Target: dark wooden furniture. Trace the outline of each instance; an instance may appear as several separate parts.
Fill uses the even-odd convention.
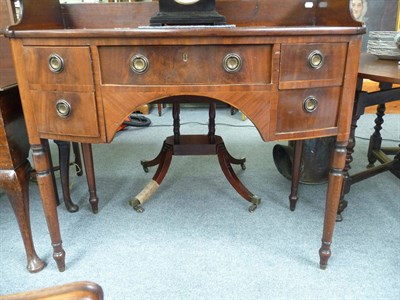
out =
[[[236,159],[228,151],[221,136],[215,135],[215,126],[216,104],[212,99],[195,97],[174,97],[168,101],[173,102],[173,129],[174,135],[167,137],[163,144],[162,148],[157,157],[149,161],[141,161],[144,171],[148,173],[148,168],[154,166],[159,165],[152,179],[142,191],[129,202],[132,207],[138,212],[144,212],[142,204],[149,199],[158,188],[168,171],[173,155],[217,155],[220,166],[225,176],[229,182],[244,199],[252,203],[249,209],[250,213],[254,211],[260,203],[261,199],[248,190],[236,175],[232,167],[232,164],[240,165],[244,171],[246,158]],[[207,135],[180,135],[180,104],[190,100],[197,102],[209,102],[209,121],[208,126],[209,130]]]
[[[29,272],[37,272],[43,269],[46,264],[39,257],[36,252],[33,241],[30,222],[29,205],[29,173],[31,169],[29,161],[27,160],[30,147],[27,136],[26,128],[22,110],[21,103],[14,70],[11,57],[11,51],[9,41],[0,33],[0,107],[0,187],[7,194],[17,220],[24,245],[27,259],[27,268]],[[7,12],[12,11],[11,3],[3,0],[0,4],[0,25],[2,28],[9,24],[13,21],[13,14]],[[3,240],[8,237],[3,237]]]
[[[227,19],[227,27],[204,26],[200,27],[148,26],[150,18],[158,11],[158,3],[60,4],[58,0],[20,1],[24,8],[21,22],[17,25],[9,27],[6,33],[11,42],[35,166],[40,175],[38,181],[56,262],[60,271],[65,270],[65,253],[62,245],[52,183],[48,154],[45,145],[47,138],[86,143],[110,143],[123,120],[138,106],[170,97],[193,96],[212,98],[239,109],[254,123],[264,141],[283,140],[296,140],[335,135],[337,140],[333,154],[327,192],[322,245],[320,249],[320,268],[325,269],[331,253],[331,244],[343,179],[343,170],[345,163],[362,35],[366,29],[350,17],[348,0],[304,1],[281,0],[217,1],[217,11]]]
[[[343,198],[349,193],[351,185],[360,181],[371,177],[386,171],[393,173],[396,177],[400,178],[400,147],[382,147],[382,138],[380,132],[384,121],[385,105],[390,102],[400,100],[400,87],[394,88],[393,84],[400,84],[400,68],[397,61],[389,60],[382,60],[371,54],[361,53],[356,92],[351,129],[349,142],[347,148],[346,164],[344,170],[344,181],[342,194],[339,209],[339,214],[343,211],[347,205],[347,201]],[[361,172],[350,175],[351,163],[353,160],[352,156],[356,142],[355,137],[355,133],[357,126],[357,122],[364,113],[365,108],[371,106],[378,105],[377,108],[374,131],[371,136],[368,151],[368,164],[367,169]],[[363,82],[365,78],[379,83],[379,91],[369,93],[362,90]],[[374,166],[378,160],[379,165]],[[395,155],[391,158],[387,155]]]
[[[5,191],[9,199],[16,217],[23,240],[27,258],[27,268],[29,272],[37,272],[43,269],[45,264],[38,256],[35,250],[31,232],[29,208],[29,175],[31,168],[29,161],[27,159],[30,147],[26,133],[25,125],[19,95],[18,88],[16,85],[0,91],[0,188]]]
[[[104,293],[102,287],[98,284],[93,282],[85,281],[80,281],[61,285],[29,291],[6,295],[2,295],[1,298],[3,300],[44,300],[42,299],[51,300],[71,299],[76,300],[104,300]]]
[[[74,163],[76,167],[77,176],[83,175],[82,166],[82,160],[80,154],[79,143],[63,141],[59,140],[53,140],[57,144],[59,155],[59,167],[52,167],[53,171],[60,170],[60,175],[62,190],[64,204],[69,212],[76,212],[80,209],[71,199],[69,183],[70,151],[72,145],[75,160]],[[94,167],[92,153],[92,148],[91,144],[82,143],[81,146],[83,158],[83,162],[85,167],[85,173],[88,185],[89,196],[89,200],[93,213],[98,213],[98,204],[99,200],[97,194],[94,171]],[[57,204],[59,204],[58,200]]]
[[[0,74],[0,186],[6,193],[9,199],[16,217],[22,237],[28,262],[27,266],[28,272],[37,272],[43,269],[46,264],[37,256],[34,246],[30,225],[29,202],[29,179],[36,176],[36,172],[31,167],[28,158],[30,146],[28,139],[25,122],[22,111],[21,101],[16,78],[9,41],[3,34],[3,29],[10,24],[14,23],[15,13],[15,8],[11,1],[4,1],[0,2],[1,13],[0,28],[2,29],[0,37]],[[78,207],[71,200],[69,188],[69,154],[70,142],[60,141],[55,141],[58,146],[60,163],[58,167],[52,167],[52,171],[60,169],[63,196],[66,207],[70,211],[77,211]],[[96,193],[93,164],[91,149],[91,145],[82,145],[86,174],[88,182],[90,197],[89,201],[92,205],[93,212],[97,212],[97,205],[98,199]],[[82,163],[80,159],[79,143],[72,143],[75,155],[75,162],[82,170]],[[57,192],[55,199],[58,206],[59,198]],[[52,172],[53,181],[55,186],[54,172]]]

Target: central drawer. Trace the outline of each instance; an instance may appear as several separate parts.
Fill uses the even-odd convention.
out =
[[[99,51],[101,71],[101,81],[103,85],[111,84],[116,85],[209,85],[244,84],[271,84],[271,61],[272,45],[207,45],[181,46],[141,46],[99,47]]]

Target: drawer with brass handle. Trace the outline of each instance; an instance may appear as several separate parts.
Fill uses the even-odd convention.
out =
[[[345,63],[347,52],[347,43],[325,43],[317,44],[311,43],[309,44],[282,44],[281,49],[280,80],[279,85],[279,89],[292,89],[318,87],[333,86],[341,86],[343,83],[343,78]]]
[[[99,51],[101,75],[101,84],[107,85],[197,85],[254,84],[271,84],[272,45],[266,45],[199,45],[153,46],[147,45],[143,46],[99,47]]]
[[[277,120],[276,129],[277,133],[303,131],[308,131],[316,129],[337,127],[337,118],[340,96],[340,87],[333,87],[331,88],[321,88],[298,90],[290,90],[280,91],[279,95],[277,111]]]
[[[88,47],[40,47],[28,46],[23,48],[23,58],[26,62],[26,72],[30,85],[30,89],[37,90],[67,90],[90,91],[94,90],[93,84],[90,52]]]
[[[93,92],[80,93],[70,92],[55,92],[31,91],[32,95],[32,103],[35,114],[36,123],[38,131],[42,133],[62,135],[89,137],[97,137],[100,135],[99,130],[98,119],[95,100]]]

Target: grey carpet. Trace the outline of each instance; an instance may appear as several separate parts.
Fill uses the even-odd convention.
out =
[[[88,198],[86,179],[71,173],[71,189],[73,200],[81,207],[78,213],[68,213],[62,204],[58,209],[63,245],[66,252],[66,272],[60,273],[56,268],[37,187],[33,182],[30,187],[32,230],[37,253],[49,264],[41,273],[31,274],[25,270],[26,261],[22,242],[11,207],[6,196],[0,193],[0,295],[82,280],[96,281],[104,290],[106,299],[363,299],[400,299],[400,293],[400,217],[400,181],[390,173],[381,174],[352,186],[348,196],[349,206],[343,214],[344,221],[336,224],[331,257],[327,271],[320,270],[318,251],[321,239],[325,200],[326,184],[300,186],[300,198],[295,213],[288,209],[289,181],[279,174],[273,162],[272,149],[275,143],[264,143],[250,121],[242,121],[239,113],[231,117],[227,108],[217,109],[217,134],[222,135],[229,150],[234,157],[247,157],[246,170],[235,167],[238,175],[251,191],[262,198],[262,203],[254,213],[247,212],[249,204],[237,194],[224,177],[215,156],[187,157],[173,157],[170,169],[156,194],[145,205],[146,210],[142,215],[134,212],[127,201],[142,189],[154,174],[155,167],[144,173],[139,160],[153,158],[159,151],[165,137],[172,134],[171,109],[166,108],[161,118],[154,109],[151,114],[152,126],[148,128],[131,128],[118,135],[111,145],[93,145],[97,188],[100,201],[100,209],[97,215],[91,213]],[[352,173],[365,168],[368,142],[361,138],[368,138],[372,131],[374,115],[364,115],[359,121]],[[386,115],[382,137],[391,140],[400,140],[400,115]],[[180,121],[206,123],[208,115],[206,109],[184,108]],[[195,123],[182,124],[182,133],[206,133],[208,126]],[[385,141],[385,145],[395,146],[399,142]]]

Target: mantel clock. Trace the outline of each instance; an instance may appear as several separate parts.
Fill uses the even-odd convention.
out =
[[[224,25],[226,21],[225,17],[219,14],[215,9],[215,0],[159,0],[159,12],[150,19],[150,25],[156,26],[171,25]]]

